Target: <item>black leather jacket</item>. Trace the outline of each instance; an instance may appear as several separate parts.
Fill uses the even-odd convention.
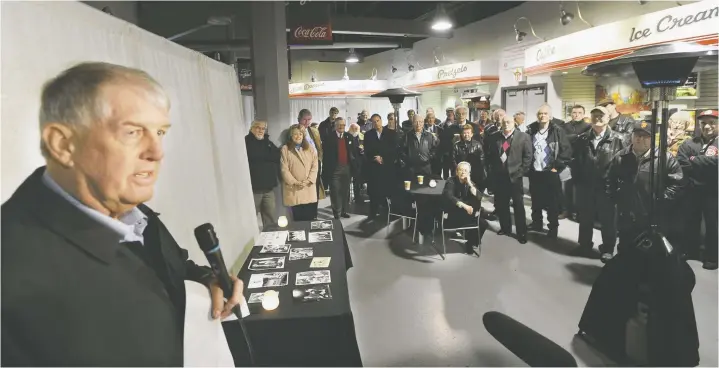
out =
[[[467,161],[471,166],[471,179],[479,186],[486,176],[485,165],[484,151],[481,143],[473,139],[469,141],[465,141],[463,140],[455,143],[453,148],[452,157],[452,165],[453,169],[456,169],[458,162]]]
[[[609,122],[611,129],[621,134],[623,138],[625,145],[627,146],[631,144],[631,137],[635,121],[632,117],[628,115],[620,114],[616,123]]]
[[[402,140],[402,146],[400,152],[400,158],[405,166],[414,167],[428,165],[436,154],[439,143],[439,139],[432,134],[425,131],[422,131],[420,139],[417,139],[414,131],[406,132]]]
[[[630,228],[645,227],[649,225],[649,218],[651,203],[651,192],[649,181],[651,175],[649,154],[637,159],[630,146],[619,152],[613,159],[605,182],[606,194],[617,204],[618,216],[618,226],[619,230]],[[677,161],[671,154],[667,152],[667,175],[664,179],[665,189],[663,195],[663,207],[653,209],[665,217],[676,205],[682,190],[683,176],[681,168]],[[657,156],[655,160],[655,170],[654,179],[656,184],[659,177],[659,153],[657,148]]]
[[[462,135],[462,127],[455,123],[449,125],[445,122],[440,126],[441,130],[439,134],[439,149],[438,153],[443,156],[451,156],[453,151],[454,134]]]
[[[624,148],[623,138],[622,135],[610,129],[606,129],[595,150],[593,142],[595,135],[594,130],[590,130],[577,136],[573,146],[573,159],[570,165],[572,172],[572,178],[579,184],[589,185],[598,184],[601,186],[609,171],[610,164],[615,155]]]

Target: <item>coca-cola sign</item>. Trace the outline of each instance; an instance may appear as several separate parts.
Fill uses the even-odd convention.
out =
[[[331,44],[333,40],[331,24],[306,24],[294,26],[291,30],[291,42],[294,44]]]

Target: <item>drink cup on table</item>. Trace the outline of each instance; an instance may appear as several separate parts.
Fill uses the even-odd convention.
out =
[[[423,185],[423,181],[424,177],[425,176],[419,175],[417,177],[418,184]]]
[[[411,181],[404,181],[404,186],[406,191],[410,190],[411,186]]]

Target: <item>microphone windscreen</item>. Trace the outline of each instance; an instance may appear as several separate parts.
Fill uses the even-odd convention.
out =
[[[194,233],[197,241],[199,245],[203,252],[207,253],[212,251],[219,245],[219,241],[213,227],[211,223],[206,223],[195,228]]]
[[[510,317],[498,312],[492,311],[483,314],[483,322],[486,329],[494,338],[514,354],[521,359],[531,367],[576,367],[577,363],[573,356],[567,351],[549,339]]]

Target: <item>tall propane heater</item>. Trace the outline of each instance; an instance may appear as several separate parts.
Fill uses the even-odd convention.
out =
[[[402,88],[391,88],[381,92],[372,95],[369,97],[385,97],[389,98],[391,104],[394,110],[395,120],[398,124],[400,120],[399,110],[403,101],[407,97],[416,97],[422,94],[405,88],[401,87]]]
[[[649,212],[651,227],[636,241],[645,249],[656,243],[662,245],[668,253],[672,252],[672,247],[660,231],[658,210],[663,199],[666,171],[667,133],[669,114],[668,103],[676,98],[676,87],[684,85],[691,72],[713,69],[717,68],[717,47],[685,43],[673,43],[642,48],[623,56],[587,66],[581,74],[599,77],[637,77],[642,87],[648,91],[648,101],[652,103],[651,132],[650,186],[652,195]],[[659,171],[658,182],[654,181],[656,151],[655,140],[657,126],[660,134],[659,145]]]

